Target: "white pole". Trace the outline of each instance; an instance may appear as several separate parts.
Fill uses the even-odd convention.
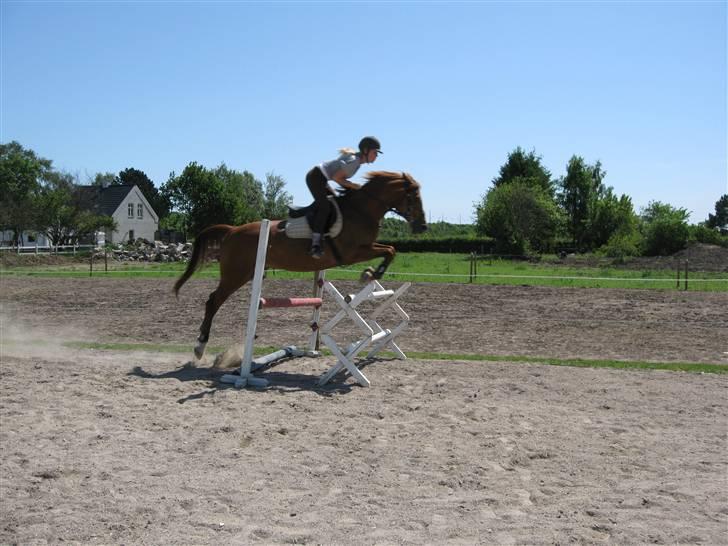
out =
[[[262,284],[269,237],[270,223],[269,219],[262,219],[261,224],[256,259],[255,272],[251,289],[250,302],[243,356],[241,364],[240,377],[240,382],[246,381],[253,386],[263,386],[267,385],[267,381],[257,378],[252,377],[251,368],[254,341],[257,324],[258,311],[262,289]]]

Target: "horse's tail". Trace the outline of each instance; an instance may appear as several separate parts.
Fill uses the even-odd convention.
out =
[[[174,283],[174,292],[177,296],[180,289],[193,274],[203,263],[208,249],[212,243],[219,243],[229,232],[232,228],[232,226],[220,224],[211,226],[205,229],[197,236],[193,245],[193,252],[185,270],[178,280]]]

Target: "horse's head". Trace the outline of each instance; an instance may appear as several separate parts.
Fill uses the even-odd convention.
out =
[[[394,209],[399,214],[404,217],[409,224],[413,233],[418,234],[427,230],[427,226],[420,193],[420,186],[409,173],[402,172],[402,178],[404,181],[404,197]]]
[[[380,171],[367,174],[368,183],[364,187],[368,195],[385,206],[387,210],[395,212],[404,218],[408,223],[414,234],[421,233],[427,230],[427,226],[420,193],[420,185],[409,173],[389,172]]]

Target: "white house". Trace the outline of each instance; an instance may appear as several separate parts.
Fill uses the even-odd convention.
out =
[[[138,186],[114,185],[99,190],[95,209],[97,213],[110,216],[116,221],[117,228],[113,233],[109,230],[105,234],[106,243],[121,243],[140,238],[152,241],[158,228],[159,219],[156,213],[142,193]]]
[[[140,190],[136,185],[114,185],[106,187],[90,186],[77,186],[77,196],[86,208],[97,214],[111,216],[117,224],[117,228],[113,233],[109,230],[96,234],[96,244],[113,243],[123,243],[140,238],[153,241],[157,230],[159,220],[158,216]],[[31,247],[36,246],[45,248],[50,246],[48,239],[45,235],[29,231],[21,234],[22,247]],[[12,246],[13,231],[2,231],[0,235],[0,246]]]
[[[34,231],[25,231],[20,234],[20,247],[30,247],[37,246],[41,248],[45,248],[50,246],[49,240],[45,234],[33,232]],[[10,247],[15,245],[15,241],[13,241],[13,231],[9,230],[5,231],[0,231],[0,247]]]

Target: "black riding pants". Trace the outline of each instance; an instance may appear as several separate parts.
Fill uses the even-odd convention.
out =
[[[313,222],[312,230],[316,233],[323,233],[325,228],[325,224],[330,212],[330,205],[328,200],[328,196],[334,194],[328,184],[328,180],[319,167],[314,167],[306,174],[306,183],[316,203],[316,211]]]

